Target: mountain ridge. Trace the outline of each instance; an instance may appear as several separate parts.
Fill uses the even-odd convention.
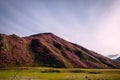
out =
[[[4,66],[29,65],[39,66],[54,67],[72,67],[89,68],[119,68],[120,66],[114,61],[97,53],[87,49],[81,46],[74,43],[72,43],[61,38],[52,33],[42,33],[38,34],[32,35],[25,37],[20,37],[14,34],[12,35],[6,35],[1,34],[0,37],[0,67]]]

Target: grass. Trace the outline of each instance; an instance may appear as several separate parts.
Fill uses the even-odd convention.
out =
[[[39,67],[18,67],[20,68],[4,69],[0,69],[0,80],[120,80],[120,69],[87,69],[73,68],[69,69],[71,68],[67,69],[61,68],[47,68],[41,67],[43,68]]]

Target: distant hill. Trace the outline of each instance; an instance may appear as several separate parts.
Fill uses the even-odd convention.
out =
[[[40,34],[37,34],[26,37],[20,37],[16,35],[15,34],[11,35],[0,34],[0,67],[18,66],[26,66],[24,65],[33,66],[38,66],[55,67],[66,68],[71,67],[88,68],[118,68],[120,67],[117,62],[101,55],[97,53],[87,49],[81,46],[67,41],[57,36],[52,33],[44,33]]]
[[[115,61],[120,62],[120,58],[119,56],[116,60],[115,58]]]

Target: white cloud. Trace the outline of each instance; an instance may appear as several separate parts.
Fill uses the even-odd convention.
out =
[[[120,21],[119,23],[120,19],[120,14],[119,16],[120,12],[120,2],[118,1],[116,2],[110,7],[105,11],[107,12],[103,12],[102,17],[101,15],[100,20],[96,21],[96,25],[94,26],[98,26],[96,28],[96,34],[95,32],[97,39],[97,40],[100,46],[96,48],[98,49],[97,50],[103,54],[103,55],[114,54],[120,54],[120,41],[119,43],[120,39]]]

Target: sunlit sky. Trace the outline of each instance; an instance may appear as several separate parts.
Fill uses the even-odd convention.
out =
[[[0,33],[9,34],[16,34],[22,37],[34,34],[49,32],[51,32],[71,42],[76,43],[85,47],[89,49],[97,52],[105,56],[110,55],[115,55],[119,54],[120,56],[120,0],[0,0]]]

